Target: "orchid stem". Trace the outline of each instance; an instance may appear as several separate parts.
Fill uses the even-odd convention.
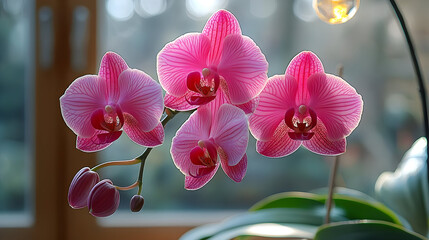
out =
[[[396,0],[389,0],[393,8],[400,23],[406,39],[410,53],[414,69],[416,74],[419,87],[419,91],[422,104],[424,123],[425,138],[428,140],[429,134],[429,118],[427,108],[427,101],[425,85],[417,57],[410,34],[409,34],[404,18],[395,1]],[[426,161],[429,166],[429,155],[428,153]],[[429,144],[427,144],[426,152],[429,153],[429,149]],[[428,179],[429,182],[429,167],[428,170],[428,175],[427,173]]]
[[[326,201],[326,211],[325,222],[326,224],[330,222],[330,214],[332,206],[334,189],[335,189],[335,182],[338,168],[340,157],[339,155],[335,157],[331,172],[329,183],[329,188],[328,197]]]
[[[116,189],[124,191],[132,189],[138,186],[139,184],[139,183],[137,180],[136,182],[129,186],[125,187],[114,186],[116,187]]]
[[[142,161],[139,159],[134,159],[132,160],[115,161],[111,161],[103,163],[102,163],[92,168],[91,171],[96,171],[102,168],[110,166],[121,165],[132,165],[140,163]]]
[[[138,184],[138,190],[137,195],[140,195],[142,190],[142,181],[145,163],[147,158],[149,154],[152,150],[154,148],[146,148],[144,152],[139,157],[135,158],[138,159],[140,162],[141,163],[139,172],[138,179],[135,184]],[[173,119],[176,114],[180,112],[178,111],[174,111],[170,109],[166,108],[165,107],[165,112],[167,115],[163,118],[161,122],[163,126],[163,127],[172,119]]]
[[[328,197],[326,201],[326,211],[325,222],[326,224],[330,222],[330,214],[332,206],[333,199],[333,195],[335,187],[336,176],[337,174],[340,157],[339,156],[339,155],[335,157],[330,176],[329,185]],[[341,79],[343,77],[344,69],[343,65],[341,64],[337,67],[338,71],[338,75]]]

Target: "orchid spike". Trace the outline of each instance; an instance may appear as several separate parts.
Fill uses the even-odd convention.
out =
[[[166,107],[176,110],[184,111],[193,109],[213,101],[222,91],[225,96],[226,102],[241,107],[247,114],[255,110],[255,98],[263,89],[267,81],[267,74],[268,64],[264,56],[256,44],[249,37],[243,36],[238,22],[234,15],[225,10],[219,10],[209,19],[201,33],[192,33],[184,35],[169,43],[162,49],[158,55],[157,67],[159,79],[162,86],[166,91],[165,103]]]
[[[277,75],[270,78],[265,88],[260,95],[259,104],[254,113],[249,119],[250,131],[257,140],[257,150],[260,154],[270,157],[281,157],[291,154],[302,145],[314,153],[325,155],[337,155],[345,152],[346,138],[357,126],[361,118],[363,103],[361,96],[349,84],[339,77],[324,73],[323,64],[313,52],[300,52],[290,63],[286,70],[285,75]]]
[[[163,112],[163,99],[161,86],[144,72],[134,69],[130,69],[122,58],[117,53],[109,52],[103,56],[98,75],[86,75],[74,80],[60,99],[61,111],[65,122],[77,136],[77,148],[86,152],[92,152],[104,149],[114,141],[119,138],[123,131],[135,142],[141,145],[151,147],[159,145],[163,142],[164,132],[160,119]]]
[[[247,166],[247,160],[246,151],[248,140],[248,130],[247,118],[244,112],[239,108],[229,104],[224,104],[218,108],[216,114],[212,113],[209,108],[200,108],[190,116],[190,117],[177,132],[176,136],[172,140],[171,152],[173,160],[176,166],[185,176],[185,188],[191,190],[199,189],[207,183],[213,177],[220,165],[228,176],[234,181],[239,182],[243,179]]]

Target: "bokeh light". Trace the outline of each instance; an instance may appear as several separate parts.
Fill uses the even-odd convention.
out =
[[[202,18],[207,16],[213,13],[219,9],[225,7],[227,3],[227,0],[187,0],[186,3],[186,7],[189,15],[193,18]]]
[[[165,0],[139,0],[135,1],[135,9],[138,14],[143,17],[151,17],[156,16],[161,14],[166,10],[167,6],[167,1]]]
[[[106,6],[107,13],[113,18],[118,21],[125,21],[131,19],[134,14],[134,5],[132,0],[108,0]]]
[[[346,22],[352,18],[356,13],[359,7],[360,0],[313,0],[313,6],[319,18],[324,21],[330,24],[338,24]]]

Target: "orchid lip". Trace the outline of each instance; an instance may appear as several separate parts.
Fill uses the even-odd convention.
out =
[[[123,114],[120,108],[120,107],[113,105],[106,105],[104,109],[99,109],[93,112],[91,116],[91,123],[94,128],[100,130],[102,130],[110,132],[114,132],[119,131],[122,127],[124,123],[124,119]]]
[[[212,140],[199,140],[197,146],[192,149],[190,153],[190,159],[193,165],[198,167],[195,173],[193,172],[189,172],[189,175],[196,178],[204,176],[208,174],[216,167],[217,163],[217,152],[216,147]]]
[[[300,105],[298,109],[298,118],[295,114],[295,109],[293,108],[289,109],[285,114],[285,124],[294,132],[288,132],[289,137],[294,140],[310,140],[314,136],[314,132],[310,132],[317,124],[317,116],[315,112],[310,108],[304,105]],[[310,117],[310,122],[304,120],[305,116],[306,118],[308,113]],[[293,121],[295,116],[295,122]]]
[[[187,102],[192,105],[203,105],[211,101],[215,98],[217,89],[218,89],[220,82],[220,78],[216,71],[212,70],[208,68],[204,68],[201,72],[192,72],[188,74],[187,79],[187,85],[188,89],[194,92],[199,94],[199,96],[192,96],[190,99],[186,98]]]

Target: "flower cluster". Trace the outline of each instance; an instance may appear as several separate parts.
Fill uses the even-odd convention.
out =
[[[313,52],[302,52],[291,61],[284,75],[278,75],[268,78],[268,63],[258,46],[248,36],[243,36],[237,19],[228,11],[220,10],[209,19],[201,33],[191,33],[184,35],[169,43],[158,53],[157,68],[160,85],[143,72],[130,69],[119,55],[109,52],[103,57],[98,75],[87,75],[75,80],[60,99],[62,114],[66,124],[77,134],[77,148],[88,152],[97,151],[107,147],[124,132],[135,142],[148,148],[145,153],[132,163],[144,163],[152,147],[162,144],[164,136],[163,125],[179,111],[194,111],[186,122],[180,127],[172,140],[171,155],[175,165],[185,176],[185,188],[191,190],[199,189],[209,182],[220,167],[233,181],[240,182],[246,173],[248,161],[246,153],[250,131],[257,140],[257,152],[268,157],[281,157],[290,154],[302,145],[314,153],[325,155],[337,155],[345,152],[346,138],[359,123],[363,104],[361,97],[352,87],[339,77],[325,73],[321,62]],[[74,208],[88,207],[93,216],[109,216],[115,211],[119,203],[119,190],[126,190],[139,186],[138,194],[131,199],[130,209],[139,212],[145,200],[141,196],[141,174],[135,184],[125,188],[115,187],[109,179],[100,181],[96,169],[83,168],[75,176],[69,189],[69,204]],[[160,123],[165,103],[167,117]],[[161,87],[167,92],[163,99]],[[131,164],[117,162],[108,165]]]

